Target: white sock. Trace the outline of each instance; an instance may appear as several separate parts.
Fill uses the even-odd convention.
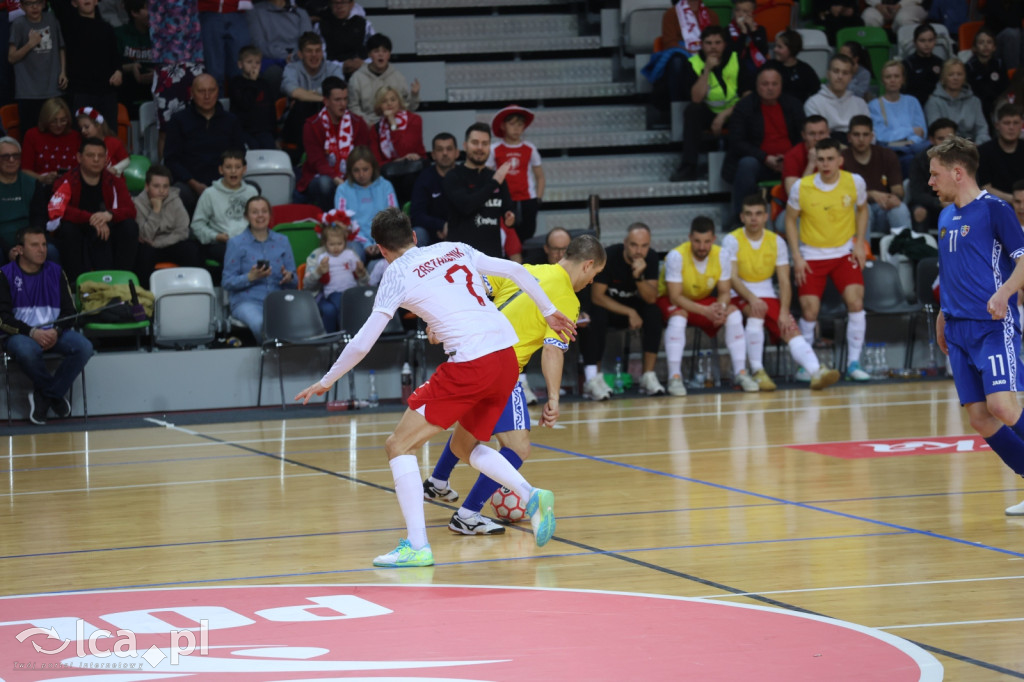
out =
[[[816,321],[808,321],[801,317],[798,321],[801,334],[808,344],[809,345],[813,346],[815,338]]]
[[[813,375],[816,372],[820,370],[820,363],[813,349],[803,336],[796,336],[787,343],[791,354],[795,361],[808,372]]]
[[[758,318],[748,318],[746,321],[745,330],[746,352],[750,367],[751,372],[755,374],[764,368],[763,364],[764,342],[764,319]]]
[[[682,377],[681,366],[686,344],[686,336],[687,318],[680,315],[672,315],[668,320],[665,335],[665,352],[669,379],[677,375]]]
[[[528,500],[533,491],[533,487],[528,484],[523,476],[499,452],[488,446],[480,443],[472,450],[469,460],[470,465],[488,477],[513,491],[523,500]]]
[[[526,375],[525,373],[521,373],[520,372],[518,381],[522,384],[526,384],[527,382]]]
[[[417,459],[413,454],[397,456],[391,459],[389,463],[394,478],[396,495],[407,527],[408,539],[412,547],[417,550],[422,548],[428,544],[425,522],[422,487],[420,480],[420,472]]]
[[[431,475],[427,478],[433,486],[441,490],[447,490],[449,486],[449,481],[445,480],[438,479]]]
[[[746,343],[742,315],[738,309],[727,315],[725,326],[726,345],[731,358],[733,375],[739,375],[746,367]]]
[[[585,365],[584,370],[584,378],[585,382],[588,382],[596,376],[597,376],[598,370],[597,365]]]
[[[848,349],[848,365],[859,361],[866,333],[866,311],[854,312],[849,313],[846,333]]]

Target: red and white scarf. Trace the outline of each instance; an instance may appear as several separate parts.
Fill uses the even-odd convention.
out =
[[[317,116],[319,121],[323,127],[325,135],[324,144],[324,150],[327,155],[334,154],[335,159],[334,164],[344,176],[345,172],[345,162],[353,146],[353,133],[352,118],[350,112],[346,111],[335,128],[325,106]]]
[[[688,0],[679,0],[675,6],[677,18],[680,26],[683,44],[686,50],[695,54],[701,49],[701,42],[700,35],[702,30],[711,24],[711,18],[709,12],[702,1],[699,5],[699,16],[695,15],[689,4]]]
[[[745,48],[754,64],[758,68],[762,66],[767,60],[766,58],[757,47],[751,35],[747,42]],[[734,20],[729,25],[729,30],[730,36],[734,42],[743,38],[745,36],[738,29]]]
[[[385,159],[389,161],[394,159],[396,154],[391,137],[392,128],[386,117],[382,117],[378,123],[378,132],[380,143],[380,149]],[[395,131],[401,131],[406,129],[408,124],[408,114],[405,110],[395,113]]]

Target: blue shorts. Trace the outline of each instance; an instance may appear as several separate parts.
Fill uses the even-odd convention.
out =
[[[1006,391],[1017,391],[1021,389],[1022,367],[1018,351],[1021,344],[1021,336],[1012,315],[1003,320],[989,321],[950,319],[946,321],[945,334],[954,381],[961,404],[984,402],[988,394]]]
[[[495,434],[519,430],[530,430],[531,426],[530,418],[527,408],[527,402],[521,384],[517,382],[493,430]]]

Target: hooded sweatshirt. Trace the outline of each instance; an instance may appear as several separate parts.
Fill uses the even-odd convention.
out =
[[[163,248],[185,240],[189,237],[189,219],[188,214],[180,198],[180,190],[176,187],[171,187],[168,196],[163,202],[159,213],[154,211],[148,194],[144,191],[134,198],[137,214],[140,240],[149,244],[156,248]]]
[[[371,128],[381,117],[375,113],[374,108],[376,95],[379,89],[386,86],[392,87],[400,93],[407,104],[408,111],[416,111],[419,106],[419,95],[412,95],[405,78],[390,62],[386,69],[379,75],[370,70],[369,64],[365,64],[351,76],[348,84],[349,88],[349,108],[353,113],[359,115]]]
[[[218,234],[227,234],[229,238],[241,233],[249,226],[245,216],[245,205],[250,198],[258,195],[256,188],[244,182],[238,189],[233,190],[225,186],[221,177],[215,181],[200,197],[193,216],[192,229],[201,244],[209,244],[215,241]]]
[[[988,127],[979,98],[972,93],[969,86],[965,84],[955,100],[939,83],[929,98],[924,108],[926,119],[930,123],[941,117],[949,118],[958,124],[958,135],[973,140],[978,146],[990,140]]]
[[[871,116],[867,103],[864,99],[853,94],[848,88],[842,97],[837,97],[827,84],[823,84],[819,92],[808,99],[803,106],[806,116],[821,115],[827,120],[830,131],[844,133],[848,132],[850,119],[856,115]]]

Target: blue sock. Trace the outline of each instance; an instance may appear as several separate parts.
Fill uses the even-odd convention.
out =
[[[479,513],[487,502],[496,491],[501,488],[500,484],[481,474],[471,490],[466,497],[462,507],[467,510]],[[521,468],[523,462],[516,452],[508,448],[503,447],[499,451],[505,458],[517,470]]]
[[[444,448],[442,453],[432,473],[432,477],[440,481],[449,481],[452,471],[458,463],[460,459],[451,451],[451,436]]]
[[[1004,425],[993,435],[984,439],[1009,468],[1019,475],[1024,476],[1024,441],[1016,432],[1017,427],[1021,426],[1020,420],[1013,429]]]

